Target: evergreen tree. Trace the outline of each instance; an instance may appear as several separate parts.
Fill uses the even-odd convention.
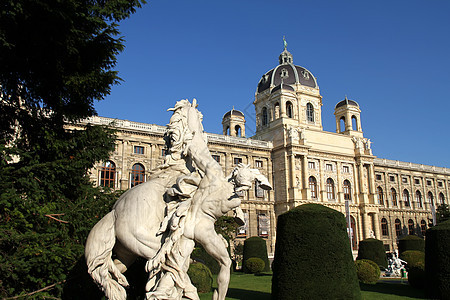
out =
[[[437,224],[444,222],[450,219],[450,209],[449,205],[445,204],[442,204],[438,206],[436,210],[436,218]]]
[[[0,297],[23,295],[47,287],[44,291],[32,295],[41,299],[44,295],[60,296],[61,288],[54,284],[72,280],[66,276],[84,252],[84,243],[90,229],[109,210],[117,197],[117,193],[93,187],[89,179],[88,172],[97,161],[106,160],[114,148],[115,135],[113,131],[104,127],[87,125],[83,130],[68,130],[64,125],[95,114],[94,101],[103,99],[120,79],[114,68],[117,54],[125,48],[117,27],[118,22],[130,16],[145,0],[6,0],[1,3],[0,20],[0,264]]]

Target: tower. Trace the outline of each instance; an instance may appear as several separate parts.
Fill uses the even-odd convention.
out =
[[[222,121],[223,127],[223,134],[226,135],[241,137],[245,137],[245,118],[244,114],[240,111],[239,110],[235,110],[233,106],[233,109],[224,114]]]
[[[286,43],[285,48],[279,56],[279,64],[274,68],[265,73],[260,80],[258,84],[254,102],[256,114],[256,138],[273,141],[276,145],[278,138],[282,138],[281,132],[286,128],[306,128],[322,130],[321,109],[322,103],[322,99],[316,79],[310,71],[303,67],[294,65],[292,55],[286,48]]]
[[[336,132],[352,136],[359,137],[363,137],[363,135],[360,116],[361,112],[359,105],[355,100],[349,100],[345,95],[345,99],[336,104],[334,113],[336,120]]]

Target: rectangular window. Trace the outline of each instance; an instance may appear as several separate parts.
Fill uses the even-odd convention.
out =
[[[350,169],[349,166],[343,166],[343,172],[346,173],[350,173]]]
[[[326,164],[326,171],[333,171],[333,165],[331,164]]]
[[[260,168],[264,167],[263,166],[263,161],[259,160],[256,160],[255,163],[255,167]]]
[[[239,165],[237,164],[242,163],[242,158],[235,157],[234,160],[234,165]]]
[[[419,185],[420,183],[420,179],[416,179],[418,178],[414,179],[415,183],[415,184]]]
[[[376,180],[382,180],[382,175],[380,174],[376,174]]]
[[[431,180],[427,180],[427,185],[430,186],[432,185],[432,181]]]
[[[248,219],[249,221],[248,213],[244,211],[243,212],[244,216],[244,220],[245,224],[239,227],[238,226],[237,233],[237,237],[245,237],[247,236],[248,228]]]
[[[217,161],[219,164],[220,162],[220,156],[218,155],[212,155],[213,159]]]
[[[315,162],[308,162],[308,165],[309,169],[315,169]]]
[[[264,190],[262,189],[260,185],[260,181],[256,180],[255,181],[255,196],[258,198],[263,198],[264,196]]]
[[[391,182],[395,182],[395,176],[391,176],[393,175],[389,176],[390,183]]]
[[[408,183],[408,181],[407,177],[402,177],[402,183]]]
[[[144,147],[142,146],[134,146],[134,153],[137,154],[142,154],[140,155],[144,154]]]
[[[258,216],[258,233],[260,237],[268,237],[270,228],[270,220],[266,213],[259,213]]]
[[[442,181],[438,181],[438,187],[443,187],[443,182]]]

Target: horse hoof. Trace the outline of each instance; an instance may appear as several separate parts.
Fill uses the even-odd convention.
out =
[[[214,291],[213,295],[212,300],[218,300],[218,294],[217,289],[215,290]]]

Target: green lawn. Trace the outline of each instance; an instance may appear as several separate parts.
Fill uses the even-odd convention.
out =
[[[271,300],[271,282],[272,276],[268,275],[262,276],[258,276],[247,274],[235,273],[231,275],[228,293],[226,299],[229,300]],[[369,285],[361,284],[362,298],[365,300],[377,300],[416,299],[426,299],[424,291],[412,288],[407,283],[407,281],[382,279],[375,285]],[[200,300],[212,300],[212,293],[200,294]]]

